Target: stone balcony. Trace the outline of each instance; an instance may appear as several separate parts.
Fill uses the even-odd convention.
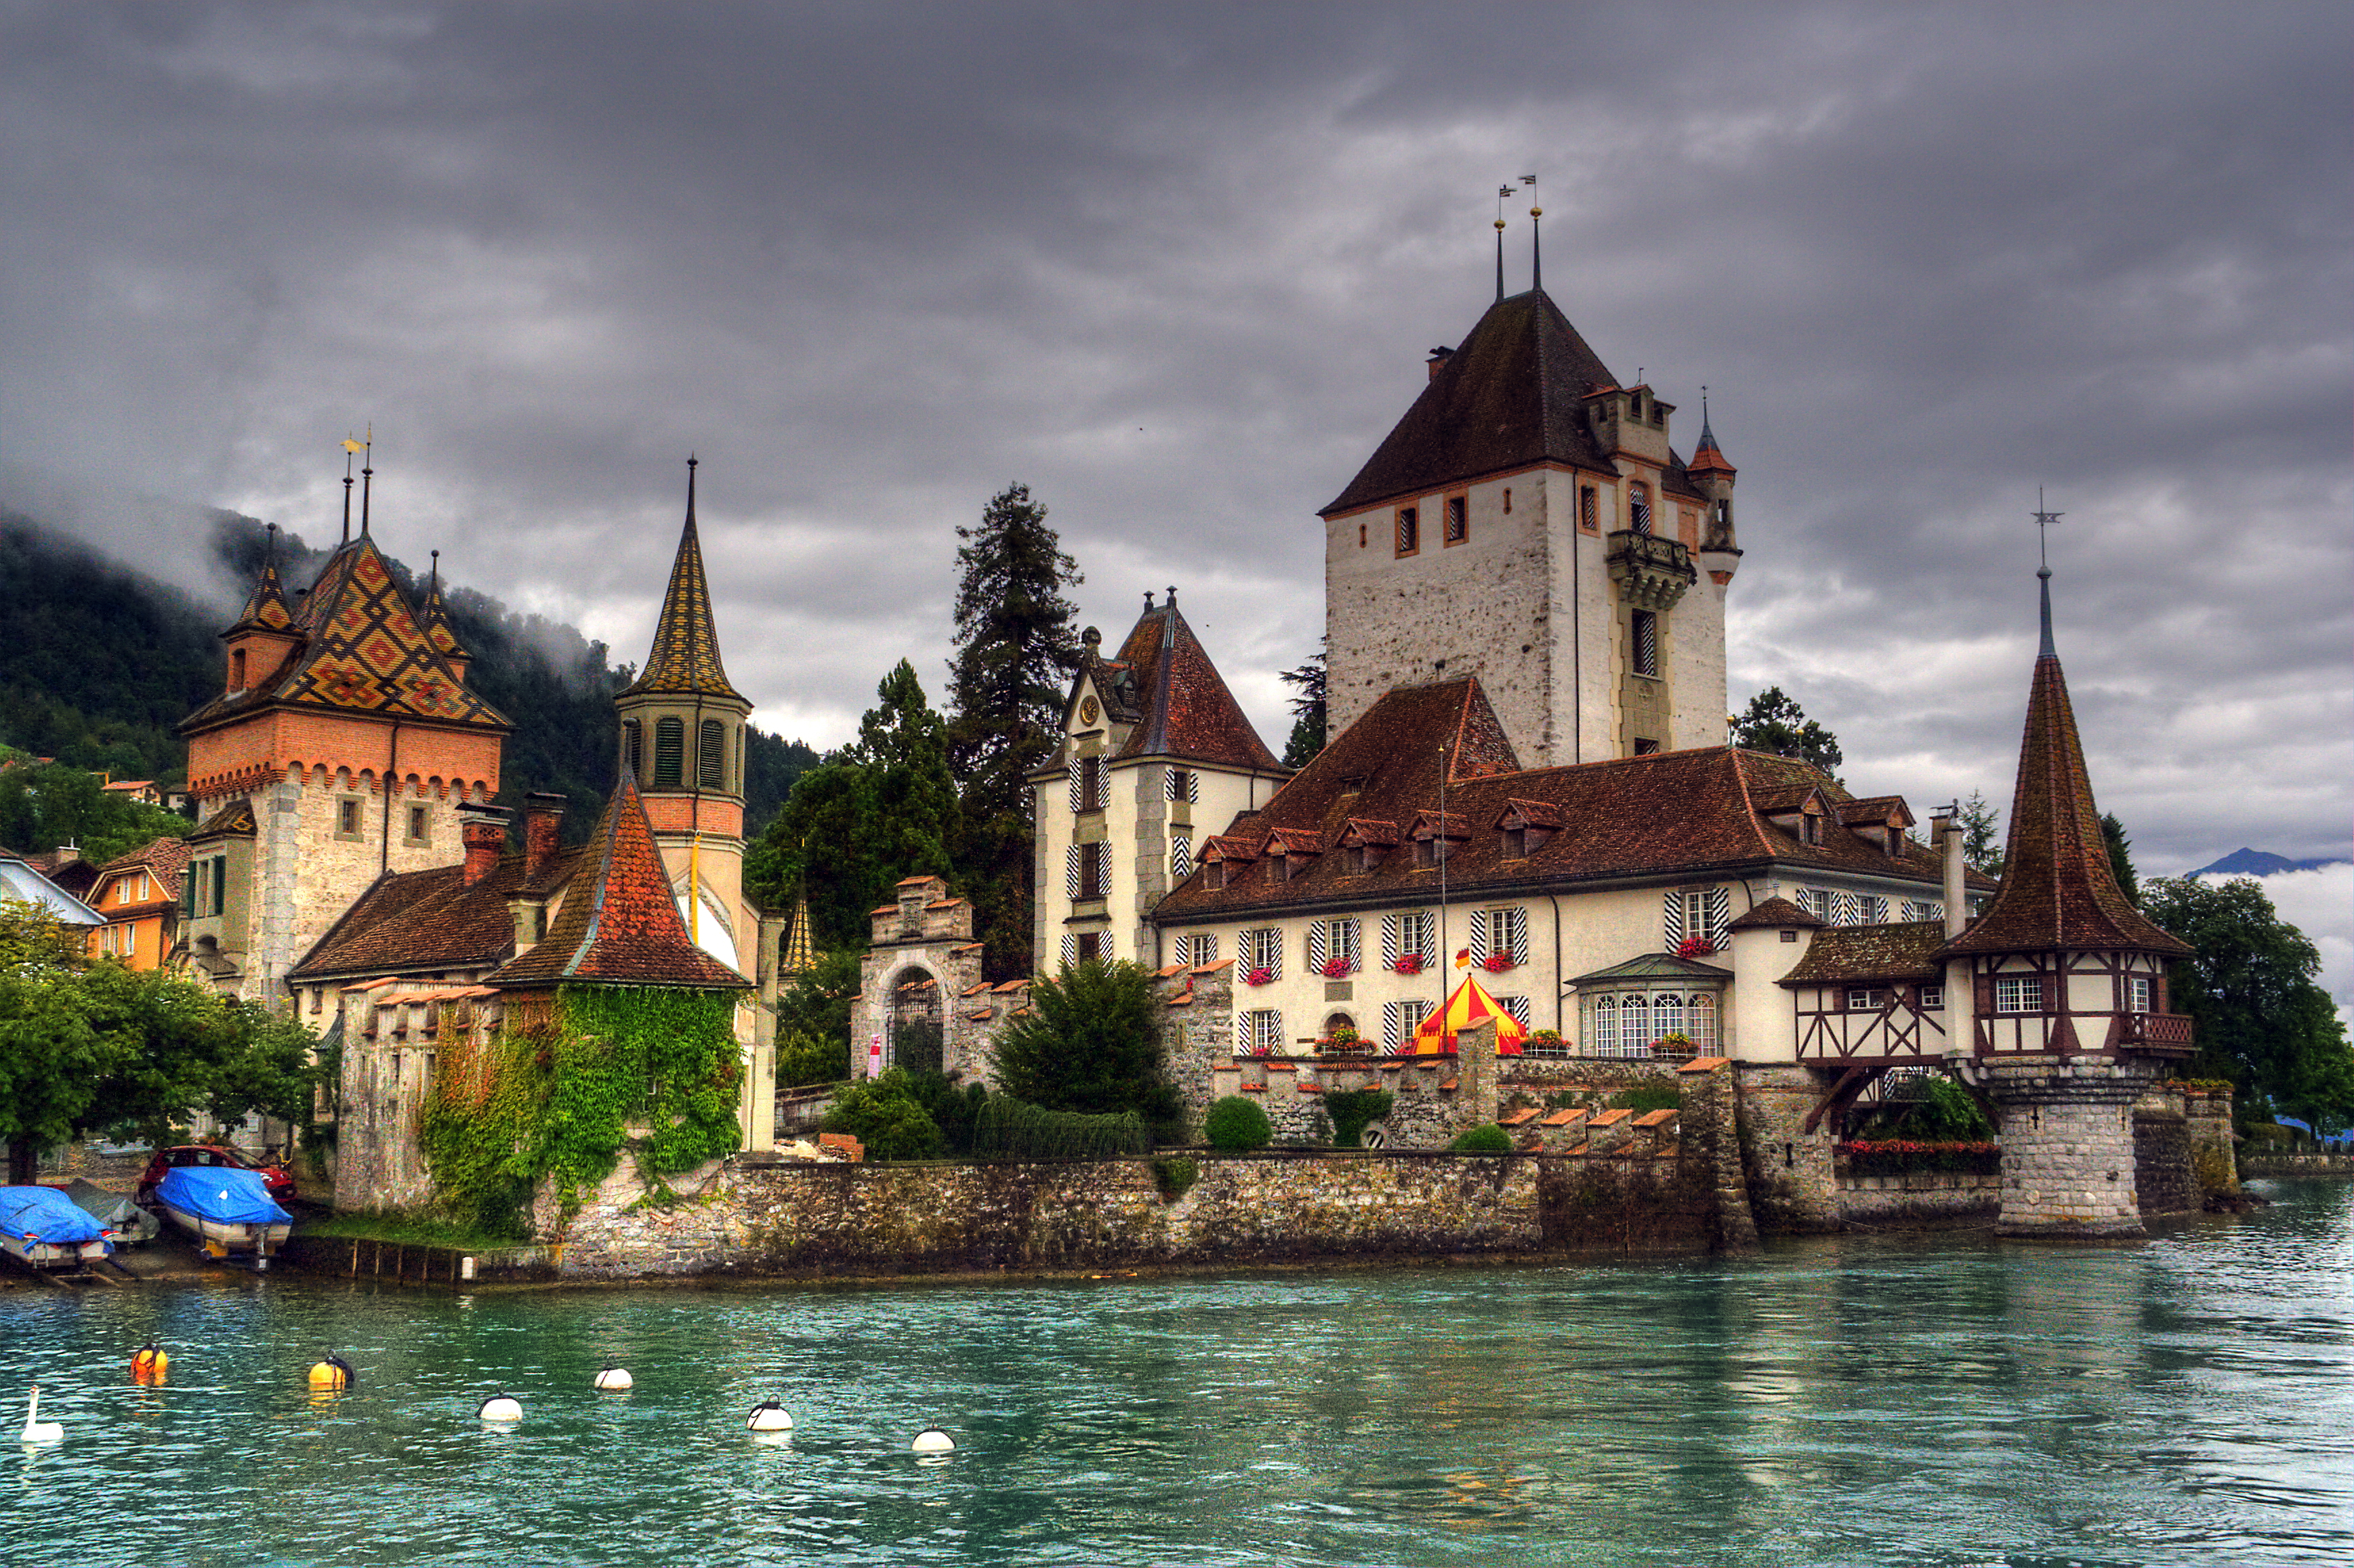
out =
[[[1698,577],[1689,550],[1675,539],[1659,535],[1620,530],[1607,535],[1606,560],[1609,573],[1628,605],[1659,611],[1671,610]]]

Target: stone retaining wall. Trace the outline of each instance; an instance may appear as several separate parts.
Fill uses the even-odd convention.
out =
[[[1872,1177],[1839,1177],[1836,1193],[1837,1211],[1843,1224],[1864,1226],[1945,1223],[1966,1221],[1992,1223],[2000,1208],[2001,1181],[2000,1174],[1947,1171]]]
[[[1193,1151],[1199,1180],[1180,1197],[1164,1198],[1151,1160],[1014,1163],[797,1164],[748,1157],[731,1162],[704,1197],[667,1206],[638,1206],[602,1193],[570,1222],[557,1264],[566,1279],[705,1275],[813,1277],[991,1271],[1046,1272],[1119,1266],[1218,1266],[1295,1261],[1419,1260],[1456,1255],[1513,1255],[1561,1251],[1709,1247],[1719,1229],[1710,1171],[1675,1156],[1479,1156],[1385,1151],[1359,1153],[1220,1155]]]
[[[2239,1159],[2239,1172],[2243,1179],[2284,1179],[2338,1175],[2354,1176],[2354,1155],[2335,1154],[2271,1155],[2247,1154]]]

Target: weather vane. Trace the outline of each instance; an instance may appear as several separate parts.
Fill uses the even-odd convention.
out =
[[[2037,510],[2032,515],[2039,527],[2039,577],[2049,578],[2047,537],[2049,526],[2059,523],[2063,514],[2046,509],[2043,487],[2039,486]]]

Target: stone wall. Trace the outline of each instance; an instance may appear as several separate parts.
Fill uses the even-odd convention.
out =
[[[2292,1155],[2251,1155],[2241,1162],[2241,1174],[2247,1179],[2292,1179],[2326,1176],[2354,1176],[2354,1154],[2296,1154]]]
[[[2182,1099],[2193,1171],[2203,1193],[2236,1193],[2241,1177],[2233,1126],[2233,1097],[2229,1087],[2220,1089],[2184,1088]]]
[[[1195,1155],[1199,1181],[1173,1200],[1161,1191],[1153,1161],[854,1165],[789,1163],[755,1156],[732,1160],[700,1200],[643,1207],[613,1187],[599,1194],[569,1223],[558,1255],[563,1277],[575,1279],[708,1275],[811,1277],[1001,1270],[1036,1272],[1112,1266],[1216,1266],[1291,1261],[1340,1262],[1710,1245],[1717,1231],[1713,1185],[1703,1168],[1671,1154],[1587,1158],[1407,1153]]]
[[[2140,1061],[2045,1057],[1979,1062],[1978,1083],[2001,1109],[2003,1192],[1999,1229],[2002,1234],[2052,1238],[2099,1238],[2143,1234],[2136,1160],[2134,1107],[2148,1090],[2153,1068]]]
[[[1834,1170],[1835,1141],[1828,1116],[1809,1133],[1803,1124],[1830,1086],[1805,1065],[1744,1063],[1739,1067],[1741,1143],[1752,1210],[1761,1231],[1801,1233],[1840,1229],[1843,1220]]]
[[[1960,1223],[1990,1224],[1999,1213],[2002,1180],[1998,1173],[1919,1172],[1898,1176],[1839,1178],[1834,1200],[1841,1224],[1857,1227],[1900,1226]]]
[[[2190,1213],[2200,1210],[2204,1199],[2194,1171],[2188,1121],[2181,1109],[2180,1093],[2162,1085],[2133,1107],[2133,1128],[2137,1191],[2140,1211],[2144,1215]]]

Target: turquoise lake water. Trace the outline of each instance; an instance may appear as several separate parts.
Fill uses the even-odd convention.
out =
[[[0,1296],[0,1405],[12,1437],[30,1380],[68,1436],[54,1449],[0,1446],[0,1563],[416,1563],[2188,1564],[2354,1562],[2354,1183],[2268,1184],[2273,1210],[2173,1223],[2143,1245],[2077,1249],[2005,1243],[1977,1234],[1783,1242],[1758,1257],[867,1290],[651,1289],[445,1296],[241,1276],[217,1286]],[[303,1371],[332,1345],[360,1372],[355,1392],[314,1399]],[[748,1407],[774,1395],[797,1421],[790,1443],[762,1443],[742,1430]],[[167,1387],[132,1387],[128,1358],[151,1335],[175,1355]],[[526,1405],[519,1428],[485,1431],[472,1413],[500,1385]],[[959,1452],[930,1462],[905,1451],[931,1421],[957,1436]],[[599,1396],[589,1383],[609,1355],[634,1372],[635,1393]]]

